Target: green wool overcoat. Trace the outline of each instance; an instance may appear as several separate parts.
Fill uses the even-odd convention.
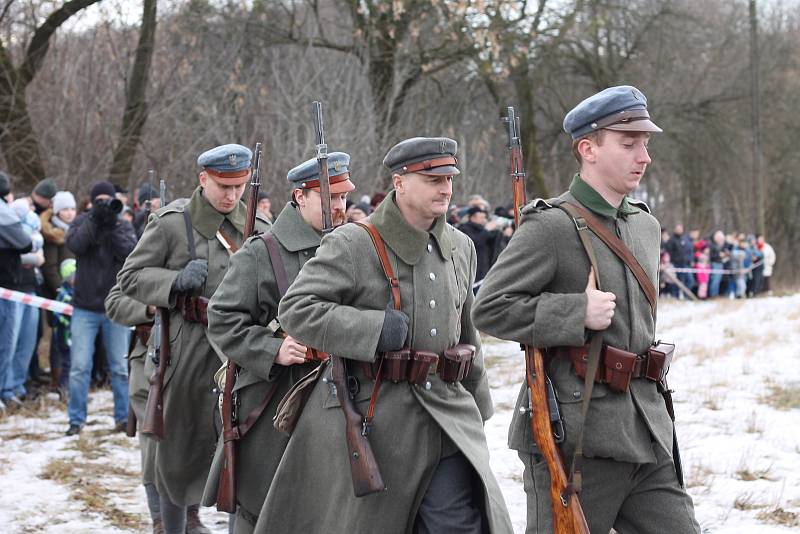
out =
[[[240,509],[244,508],[245,518],[258,516],[289,436],[274,429],[272,419],[279,401],[293,384],[312,370],[317,364],[310,363],[285,367],[274,363],[284,338],[276,335],[274,320],[277,316],[280,294],[270,258],[262,238],[255,237],[248,240],[242,249],[232,257],[228,271],[211,300],[209,311],[209,338],[218,349],[241,368],[234,389],[240,398],[239,423],[243,422],[273,388],[277,387],[273,397],[257,422],[244,437],[236,442],[236,494]],[[313,258],[322,236],[305,222],[297,209],[288,202],[268,232],[272,234],[278,243],[288,283],[293,281],[306,261]],[[222,437],[220,437],[204,493],[203,505],[215,505],[220,474],[224,458]],[[237,532],[245,532],[244,523],[237,518]]]
[[[137,419],[137,430],[141,428],[149,389],[149,376],[145,372],[145,360],[147,356],[147,347],[136,336],[133,348],[129,355],[129,403]],[[147,306],[123,294],[119,285],[115,283],[105,301],[105,308],[109,319],[116,323],[133,327],[141,324],[152,323],[153,317],[147,314]],[[140,445],[143,484],[154,484],[155,454],[155,442],[148,436],[138,431],[137,435]]]
[[[198,186],[190,199],[178,199],[152,214],[142,237],[118,274],[118,283],[125,294],[143,303],[169,309],[169,332],[171,360],[165,376],[163,393],[165,437],[155,445],[155,483],[160,494],[179,506],[198,504],[201,500],[217,437],[214,425],[214,415],[217,399],[214,389],[214,375],[221,363],[207,338],[206,328],[201,323],[184,321],[180,312],[175,306],[175,294],[170,291],[177,276],[190,260],[184,210],[190,214],[192,238],[195,244],[197,259],[208,259],[208,277],[199,294],[210,299],[220,282],[229,265],[229,252],[215,236],[221,227],[237,245],[241,245],[246,208],[241,201],[230,214],[224,215],[216,211],[202,194],[202,188]],[[156,365],[148,357],[145,361],[145,375],[150,377]],[[262,220],[257,220],[256,228],[264,232],[270,225]]]
[[[277,470],[256,527],[257,533],[322,532],[349,534],[354,532],[411,533],[417,510],[441,456],[461,451],[477,472],[490,533],[511,533],[512,529],[506,506],[489,464],[489,454],[482,423],[494,413],[479,338],[470,317],[476,261],[475,249],[469,238],[439,218],[428,233],[409,225],[397,208],[393,191],[369,218],[384,238],[393,268],[400,281],[402,309],[410,318],[410,347],[439,353],[460,342],[478,347],[471,373],[462,383],[448,384],[435,375],[429,375],[430,389],[403,383],[382,382],[378,396],[373,426],[369,438],[387,490],[358,499],[354,495],[345,436],[345,421],[335,393],[323,380],[317,381]],[[350,369],[361,385],[355,403],[362,414],[366,413],[373,381],[366,378],[358,362],[374,362],[386,308],[391,300],[390,289],[368,233],[354,224],[346,224],[324,238],[316,256],[304,267],[280,305],[279,318],[285,330],[305,344],[350,360]],[[325,375],[330,375],[330,366],[326,364]]]
[[[476,297],[473,319],[478,329],[496,337],[542,348],[560,346],[582,346],[588,339],[584,323],[587,298],[585,293],[590,267],[589,260],[578,236],[575,223],[563,210],[538,201],[528,204],[522,211],[522,223],[484,281]],[[584,455],[640,464],[655,462],[654,444],[672,455],[673,425],[655,383],[642,379],[633,379],[628,393],[618,393],[601,384],[594,384],[584,437]],[[649,303],[633,274],[599,238],[589,231],[597,255],[600,289],[616,296],[616,308],[611,324],[602,334],[604,343],[631,352],[642,354],[655,338],[655,319]],[[660,225],[643,203],[625,199],[619,209],[612,207],[577,175],[570,189],[559,198],[588,208],[628,246],[656,287],[660,249]],[[566,427],[566,440],[562,448],[570,460],[580,426],[584,382],[575,375],[570,362],[553,358],[548,368]],[[527,386],[523,381],[509,432],[509,447],[520,452],[537,452],[531,436],[529,415],[519,410],[527,407]],[[521,369],[524,361],[520,352]]]

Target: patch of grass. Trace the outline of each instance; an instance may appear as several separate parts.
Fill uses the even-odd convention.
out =
[[[710,487],[714,477],[714,472],[709,468],[702,464],[696,463],[691,466],[687,479],[686,477],[686,484],[687,488],[695,488],[705,486]]]
[[[762,480],[773,481],[776,479],[770,476],[771,466],[763,469],[754,469],[742,463],[739,468],[734,474],[742,481],[751,481]]]
[[[800,408],[800,384],[793,384],[781,385],[769,379],[766,382],[769,392],[759,397],[759,401],[776,409],[784,411]]]
[[[787,510],[779,506],[775,506],[775,507],[758,513],[756,517],[761,521],[778,525],[790,527],[795,527],[800,526],[800,514]]]
[[[56,458],[49,461],[44,467],[38,477],[49,481],[50,480],[63,484],[68,485],[71,481],[74,474],[74,465],[75,461],[71,459],[60,458]]]
[[[759,425],[756,412],[752,411],[750,416],[747,420],[747,425],[745,431],[752,434],[760,434],[763,432],[763,428]]]
[[[761,508],[765,508],[767,505],[753,502],[753,493],[747,492],[737,496],[734,502],[734,508],[738,510],[744,511],[756,509]]]

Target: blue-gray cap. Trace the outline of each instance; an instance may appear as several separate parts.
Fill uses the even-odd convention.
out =
[[[566,115],[563,124],[564,131],[570,134],[573,139],[577,139],[588,134],[601,129],[608,129],[622,131],[649,132],[662,132],[662,129],[652,122],[647,111],[647,101],[645,95],[634,86],[614,86],[606,89],[582,101]]]
[[[226,144],[214,148],[202,153],[198,158],[197,163],[217,182],[223,185],[240,185],[246,182],[250,175],[252,153],[250,149],[238,144]]]
[[[350,180],[350,173],[349,169],[350,159],[349,154],[342,152],[333,152],[328,154],[327,163],[330,182],[330,194],[348,193],[354,190],[355,186]],[[293,168],[287,174],[287,179],[293,189],[309,189],[320,190],[320,181],[319,164],[317,158],[312,158]]]
[[[394,174],[418,173],[427,175],[444,176],[454,176],[461,173],[457,166],[458,162],[456,157],[457,147],[457,141],[444,137],[415,137],[399,142],[388,151],[383,161],[384,166]]]

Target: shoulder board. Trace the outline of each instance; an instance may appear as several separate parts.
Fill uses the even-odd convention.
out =
[[[651,213],[651,211],[649,207],[644,201],[636,199],[633,199],[629,198],[628,203],[649,214]]]
[[[256,219],[261,222],[267,225],[267,226],[271,226],[272,224],[267,218],[260,213],[256,212]]]
[[[544,210],[549,209],[554,207],[554,199],[546,200],[542,198],[536,198],[521,208],[520,213],[523,215],[531,213],[535,213]]]
[[[167,205],[158,209],[158,210],[154,212],[155,216],[159,217],[159,218],[170,213],[181,213],[185,210],[185,206],[189,203],[190,199],[186,198],[182,198],[174,200]]]

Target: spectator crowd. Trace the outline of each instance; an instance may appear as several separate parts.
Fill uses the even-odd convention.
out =
[[[146,182],[132,194],[108,182],[97,182],[79,203],[70,191],[60,191],[54,179],[40,181],[29,195],[14,199],[10,177],[0,171],[0,287],[72,304],[72,316],[57,314],[17,302],[0,299],[0,414],[18,409],[46,387],[68,405],[69,433],[78,433],[86,418],[89,387],[111,384],[115,402],[115,429],[124,432],[127,415],[127,378],[126,361],[131,335],[130,329],[112,322],[107,316],[103,304],[127,255],[131,252],[144,231],[150,213],[163,205],[159,192]],[[745,299],[769,291],[776,254],[763,236],[715,231],[703,237],[698,229],[686,233],[680,223],[672,231],[662,231],[660,292],[663,297],[708,299],[720,296]],[[447,220],[470,237],[476,247],[477,262],[475,293],[513,234],[514,218],[505,207],[492,208],[485,198],[473,194],[463,206],[451,205]],[[369,216],[386,194],[376,193],[347,201],[346,217],[350,223]],[[260,213],[271,222],[275,218],[269,194],[260,192],[257,205]],[[49,357],[49,373],[40,369],[38,354],[43,337],[50,341],[41,345]]]

